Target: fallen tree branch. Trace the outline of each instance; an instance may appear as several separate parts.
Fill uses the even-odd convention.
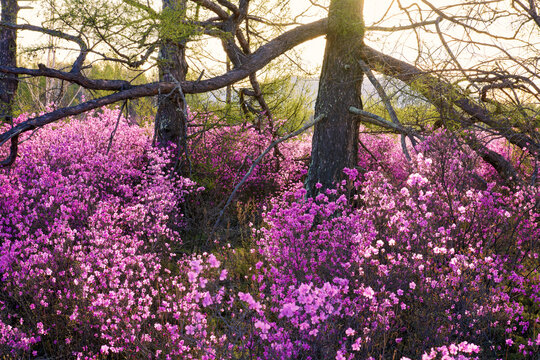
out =
[[[475,138],[469,135],[470,136],[464,136],[465,143],[478,153],[481,158],[488,163],[493,166],[500,176],[505,180],[508,185],[514,185],[523,183],[518,176],[516,171],[510,162],[505,159],[502,155],[488,148]],[[389,129],[408,136],[413,136],[423,141],[423,137],[417,134],[413,130],[391,122],[377,115],[351,106],[348,111],[363,116],[362,121]]]
[[[254,160],[250,168],[239,183],[237,184],[228,198],[224,206],[220,212],[218,217],[214,225],[212,230],[212,234],[214,234],[221,221],[224,214],[226,210],[231,203],[241,186],[245,183],[252,173],[257,165],[261,162],[265,155],[267,155],[274,147],[280,143],[298,135],[302,133],[316,124],[326,117],[324,114],[321,114],[311,122],[305,125],[301,128],[274,141]]]
[[[370,67],[382,73],[400,80],[413,87],[429,101],[438,108],[446,108],[451,109],[455,106],[472,117],[473,119],[486,125],[496,131],[511,143],[522,149],[528,149],[530,153],[536,156],[540,155],[540,144],[528,135],[514,131],[509,124],[502,123],[497,119],[493,118],[489,111],[476,103],[468,97],[461,94],[460,89],[406,62],[397,59],[373,49],[366,45],[362,50],[364,59]]]
[[[463,137],[466,144],[478,154],[481,158],[492,166],[506,183],[511,186],[518,185],[523,185],[524,183],[519,177],[513,165],[500,154],[488,148],[472,135],[465,135]]]
[[[410,86],[414,86],[430,102],[438,108],[448,109],[454,119],[466,127],[470,125],[470,121],[456,111],[454,105],[470,116],[495,130],[513,144],[522,149],[528,149],[533,156],[537,157],[540,152],[540,145],[525,134],[518,133],[508,127],[504,127],[495,120],[488,111],[467,97],[460,95],[452,85],[440,79],[405,62],[379,52],[365,45],[363,57],[371,66],[384,74],[391,76],[402,81]],[[499,154],[489,149],[478,141],[466,136],[463,140],[497,171],[501,178],[509,185],[524,182],[518,177],[517,172],[511,163]]]
[[[409,137],[415,137],[421,141],[425,140],[421,135],[417,134],[415,130],[393,122],[391,122],[377,115],[355,107],[351,106],[348,111],[354,114],[359,115],[365,117],[361,120],[371,124],[389,129],[401,134],[405,135]]]
[[[394,124],[401,125],[401,124],[393,107],[391,104],[390,100],[379,81],[375,77],[371,70],[363,60],[359,59],[358,62],[362,70],[368,78],[375,88],[377,92],[384,104],[391,119]],[[407,160],[411,161],[410,155],[406,146],[405,138],[406,134],[401,133],[401,142],[402,150]],[[415,141],[413,136],[409,136],[412,144],[415,145]]]

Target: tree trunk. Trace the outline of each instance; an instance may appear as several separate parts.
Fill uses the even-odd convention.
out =
[[[361,106],[361,88],[363,73],[357,61],[360,56],[363,41],[364,27],[362,14],[363,0],[332,0],[329,8],[328,29],[327,39],[324,57],[315,109],[315,117],[323,114],[327,117],[315,126],[312,142],[311,162],[305,186],[308,192],[308,196],[313,196],[324,189],[332,187],[336,182],[342,179],[344,167],[352,168],[357,166],[358,154],[358,134],[359,124],[357,115],[351,114],[348,110],[350,106]],[[317,183],[323,185],[318,190]]]
[[[232,85],[227,85],[226,88],[226,104],[227,106],[231,105],[232,99]],[[228,73],[231,69],[231,64],[229,59],[227,56],[226,63],[226,70]]]
[[[178,144],[185,139],[185,131],[187,115],[183,113],[186,106],[184,97],[181,89],[175,89],[172,93],[158,96],[158,108],[155,121],[155,128],[157,141],[161,144],[167,144],[171,142]],[[159,59],[160,81],[173,82],[179,83],[185,81],[188,68],[185,56],[185,41],[177,41],[165,40],[160,48],[159,55]],[[169,8],[172,9],[185,8],[185,0],[163,0],[163,9]]]
[[[9,74],[0,74],[0,122],[10,118],[12,115],[12,109],[13,101],[15,97],[18,85],[17,75]],[[16,67],[16,30],[0,27],[0,65],[12,67]],[[19,8],[16,0],[1,0],[1,21],[14,24],[17,22],[17,16]]]

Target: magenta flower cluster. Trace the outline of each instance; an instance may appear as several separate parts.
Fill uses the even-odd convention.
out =
[[[21,157],[14,168],[0,172],[0,352],[16,355],[37,353],[91,358],[95,355],[130,351],[148,353],[155,348],[153,340],[157,337],[175,338],[178,325],[168,324],[165,318],[179,319],[189,313],[189,322],[196,311],[188,296],[192,289],[173,277],[162,261],[170,258],[170,246],[181,240],[171,225],[182,223],[182,217],[175,212],[187,193],[197,190],[191,180],[176,176],[166,170],[171,154],[166,150],[152,147],[147,129],[130,125],[121,117],[109,152],[108,146],[119,115],[117,110],[104,110],[83,120],[72,119],[67,123],[44,129],[21,143]],[[176,349],[171,354],[183,351],[179,340],[170,344]],[[182,347],[189,348],[195,346],[191,343]]]
[[[269,146],[272,141],[270,130],[266,129],[260,130],[244,125],[224,125],[210,128],[192,141],[190,150],[194,166],[194,172],[199,182],[212,191],[213,196],[223,195],[227,197],[235,186],[247,172],[256,158]],[[307,172],[307,161],[310,150],[309,138],[304,137],[280,144],[266,155],[247,180],[241,190],[244,195],[257,196],[259,201],[277,192],[284,190],[300,181]],[[211,113],[198,113],[194,112],[189,114],[192,122],[204,124],[216,122],[219,118]],[[192,127],[193,133],[201,131],[201,127]]]
[[[252,249],[236,249],[226,245],[213,253],[179,255],[175,251],[181,240],[177,230],[185,224],[179,207],[195,192],[219,199],[230,191],[269,142],[267,134],[237,126],[216,128],[195,139],[190,150],[194,173],[207,190],[169,170],[175,158],[174,150],[152,147],[150,130],[129,124],[116,110],[103,109],[81,120],[72,119],[23,139],[17,165],[0,173],[0,353],[20,357],[36,356],[93,359],[112,357],[159,359],[420,359],[424,360],[503,359],[508,352],[532,359],[540,351],[540,224],[538,188],[526,185],[512,189],[499,184],[496,174],[471,151],[458,145],[446,133],[438,133],[410,151],[414,159],[408,163],[392,137],[362,135],[361,160],[356,169],[344,169],[346,180],[310,200],[298,182],[306,171],[307,139],[286,143],[265,160],[246,184],[242,194],[258,194],[265,224],[253,229]]]
[[[362,174],[356,169],[344,169],[348,177],[336,190],[329,190],[312,199],[306,199],[304,189],[288,193],[276,201],[265,215],[268,226],[256,231],[261,253],[268,263],[262,288],[273,301],[269,308],[275,320],[264,333],[268,358],[377,358],[381,355],[434,359],[466,358],[480,352],[482,358],[501,359],[510,348],[527,358],[537,354],[540,323],[538,312],[540,305],[539,288],[540,215],[538,211],[539,195],[537,188],[526,186],[512,190],[490,182],[485,189],[477,180],[478,158],[460,149],[452,139],[441,133],[423,143],[413,162],[396,169],[397,162]],[[409,175],[403,180],[403,171]]]

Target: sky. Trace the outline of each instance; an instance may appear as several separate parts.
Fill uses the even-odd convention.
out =
[[[298,47],[299,52],[302,56],[303,65],[310,69],[318,67],[322,62],[325,43],[324,36],[313,40]],[[40,7],[38,1],[24,1],[22,6],[31,6],[33,9],[22,9],[19,14],[19,23],[29,23],[33,25],[40,25],[44,18],[43,11]],[[364,12],[367,24],[372,19],[381,17],[392,0],[365,0],[365,7]],[[20,46],[26,47],[35,44],[47,42],[47,37],[35,32],[25,31],[21,31],[18,35],[18,41]],[[291,0],[291,10],[295,13],[300,13],[311,6],[309,0]],[[313,8],[309,16],[301,18],[301,22],[309,22],[327,16],[322,9]]]
[[[394,33],[380,32],[373,32],[369,34],[366,42],[378,49],[405,60],[414,61],[416,54],[415,50],[416,44],[416,39],[411,31]],[[317,73],[317,69],[321,64],[324,53],[325,37],[321,37],[296,47],[296,52],[300,55],[302,67],[308,70],[313,74]],[[389,5],[395,1],[391,0],[365,0],[364,11],[365,23],[369,26],[384,16]],[[325,11],[312,6],[309,0],[290,0],[291,13],[301,14],[306,8],[311,8],[310,16],[305,16],[299,19],[304,24],[325,17]],[[36,0],[30,3],[26,2],[22,3],[31,5],[34,9],[23,9],[20,13],[19,23],[27,22],[36,25],[41,25],[44,17],[39,8],[39,0]],[[41,42],[47,42],[47,37],[32,32],[24,31],[19,33],[19,45],[24,47]],[[386,15],[390,20],[385,25],[398,25],[408,23],[402,13],[398,12],[397,7],[394,2],[393,10]],[[225,59],[219,40],[206,46],[217,59]],[[446,4],[455,4],[454,0],[429,0],[433,5],[438,6]],[[210,70],[205,72],[205,77],[221,73],[225,69],[215,68],[215,72]],[[65,59],[77,53],[73,52],[70,55],[65,54],[57,55],[57,58]],[[413,0],[402,0],[402,4],[409,4],[420,1]],[[440,42],[435,38],[434,47],[440,47]],[[43,58],[31,60],[37,62],[43,62],[47,61]],[[473,55],[469,54],[470,61],[474,61]],[[468,62],[466,53],[463,61]],[[432,51],[428,44],[428,50]]]

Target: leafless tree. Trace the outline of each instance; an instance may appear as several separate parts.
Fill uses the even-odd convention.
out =
[[[143,33],[129,45],[115,42],[118,37],[128,37],[132,34],[120,20],[111,23],[112,35],[99,34],[100,23],[83,24],[79,27],[58,29],[16,24],[12,21],[1,21],[4,29],[37,31],[56,36],[77,45],[80,53],[69,70],[55,69],[40,65],[34,69],[17,67],[10,63],[0,63],[0,73],[16,76],[44,76],[74,83],[88,89],[112,91],[112,94],[53,111],[21,123],[0,135],[0,144],[12,141],[12,152],[5,165],[15,160],[17,136],[66,117],[124,100],[156,95],[172,100],[175,112],[185,114],[185,94],[202,93],[222,88],[248,78],[252,93],[264,112],[265,103],[255,74],[274,59],[306,41],[324,35],[328,36],[316,107],[316,116],[324,114],[326,119],[315,124],[311,167],[306,185],[311,194],[315,193],[315,183],[321,183],[325,188],[340,178],[342,168],[356,164],[358,124],[363,121],[374,123],[373,117],[355,114],[350,108],[362,110],[359,90],[365,70],[358,60],[362,60],[371,70],[402,81],[436,108],[440,116],[435,125],[445,127],[492,165],[509,184],[535,182],[539,152],[538,117],[540,95],[539,86],[539,38],[538,4],[533,1],[502,0],[468,1],[464,0],[443,6],[436,6],[426,0],[417,2],[393,1],[385,15],[365,26],[362,14],[363,0],[331,0],[327,17],[307,24],[299,24],[296,18],[282,25],[252,14],[253,1],[203,0],[180,1],[174,6],[178,27],[190,29],[179,36],[164,36],[162,13],[134,0],[122,0],[121,5],[132,10],[137,9],[138,21],[148,25]],[[167,71],[168,56],[162,56],[162,78],[158,81],[137,86],[125,80],[88,79],[83,70],[88,53],[100,54],[103,59],[122,62],[130,66],[140,66],[150,59],[154,50],[172,43],[180,52],[187,42],[196,40],[203,35],[219,37],[233,68],[215,76],[199,74],[196,80],[188,80],[183,60],[173,60],[174,66]],[[522,151],[528,165],[535,167],[528,179],[518,176],[519,172],[500,154],[490,149],[487,143],[498,136]],[[378,119],[377,125],[397,133],[422,135],[428,129],[420,124],[398,124]],[[257,27],[269,26],[280,34],[267,41]],[[181,138],[186,116],[180,116],[172,138]],[[88,46],[89,36],[84,30],[90,26],[100,40]],[[115,50],[115,58],[99,51],[104,44]],[[416,52],[404,51],[396,55],[397,44],[406,44]],[[382,33],[386,41],[372,41]],[[408,38],[417,39],[414,46],[409,45]],[[326,8],[326,4],[313,1],[314,5]]]

